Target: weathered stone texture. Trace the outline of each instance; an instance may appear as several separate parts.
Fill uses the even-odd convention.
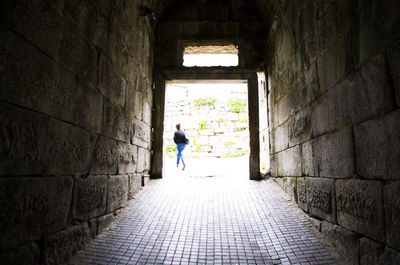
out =
[[[150,162],[149,164],[150,158],[150,151],[146,149],[138,147],[138,157],[137,172],[140,173],[146,173],[150,168]]]
[[[360,265],[376,265],[393,264],[397,264],[400,259],[400,252],[390,248],[371,240],[363,237],[360,241]]]
[[[0,92],[0,99],[20,105],[34,110],[39,111],[64,120],[72,122],[74,118],[74,114],[76,103],[77,82],[74,74],[50,59],[35,48],[28,44],[11,32],[0,29],[0,37],[3,41],[0,45],[0,60],[1,70],[0,81],[2,85]]]
[[[97,234],[99,234],[103,232],[113,221],[115,218],[114,214],[112,213],[108,214],[107,214],[98,218],[97,219],[98,226],[97,227]]]
[[[114,104],[109,100],[104,100],[104,105],[103,129],[102,133],[116,140],[124,141],[125,142],[129,142],[130,137],[132,133],[132,126],[131,124],[133,119],[130,113],[126,111],[120,107]]]
[[[75,123],[79,125],[96,133],[101,133],[102,128],[103,108],[103,96],[89,84],[83,81],[81,81],[78,86],[78,91],[76,108],[75,113]]]
[[[67,229],[57,233],[49,236],[44,239],[43,254],[43,263],[47,265],[48,264],[64,264],[79,250],[89,241],[89,229],[87,223],[82,223],[82,224],[70,227]]]
[[[127,175],[116,175],[114,176],[109,176],[108,182],[107,203],[107,213],[113,212],[114,211],[122,207],[125,207],[127,203],[128,197],[129,184]]]
[[[138,156],[138,147],[134,145],[120,143],[118,146],[119,155],[118,160],[118,173],[120,174],[131,173],[135,173],[136,171],[137,162]]]
[[[387,234],[386,242],[389,246],[398,249],[400,249],[400,200],[400,182],[396,181],[397,182],[386,182],[384,188],[385,215],[386,225],[386,236]]]
[[[313,155],[313,169],[317,171],[313,174],[316,176],[332,178],[345,178],[354,175],[354,165],[353,146],[352,133],[351,129],[344,129],[344,130],[319,137],[311,142]]]
[[[94,153],[92,159],[90,169],[90,174],[116,174],[118,165],[118,142],[111,139],[107,137],[100,136],[98,139],[94,149]]]
[[[294,147],[281,152],[275,155],[277,162],[277,175],[280,176],[301,176],[301,151],[299,146]]]
[[[305,178],[297,178],[297,200],[299,207],[303,209],[304,211],[308,212],[307,194],[306,183]]]
[[[311,142],[305,142],[301,147],[301,155],[302,163],[301,161],[302,167],[302,174],[308,176],[314,176],[314,175],[316,172],[315,168],[314,170],[313,156],[313,152]]]
[[[357,169],[358,173],[365,178],[382,179],[400,179],[400,149],[395,147],[400,146],[400,111],[395,111],[376,120],[371,120],[361,124],[354,129],[355,146]]]
[[[382,183],[376,181],[358,180],[337,180],[336,182],[337,220],[339,224],[351,230],[368,236],[380,242],[385,242],[385,232],[383,200],[383,187]]]
[[[385,59],[381,56],[377,56],[370,62],[363,66],[361,70],[352,77],[341,82],[325,94],[320,104],[316,106],[312,114],[313,135],[320,135],[331,131],[346,125],[357,123],[378,114],[383,113],[392,109],[392,103],[391,92],[386,72]]]
[[[34,177],[30,178],[22,177],[16,177],[12,178],[0,178],[0,220],[1,226],[0,249],[10,249],[21,244],[38,240],[44,234],[52,233],[66,227],[68,215],[70,207],[72,192],[72,178],[68,177]]]
[[[326,235],[328,240],[342,255],[350,264],[358,264],[360,251],[359,235],[344,228],[338,225],[333,224],[325,221],[323,221],[321,227],[321,232]]]
[[[99,216],[105,213],[106,208],[107,190],[107,176],[89,176],[85,178],[81,177],[75,177],[74,191],[73,210],[73,218],[80,220],[88,220],[93,217]]]
[[[128,200],[133,199],[136,194],[136,193],[140,191],[142,187],[142,178],[141,174],[129,174],[129,189]]]
[[[397,107],[400,107],[400,55],[400,42],[397,42],[389,48],[387,58],[388,58],[388,62],[390,66],[390,74],[393,81],[394,88]]]
[[[306,182],[308,211],[312,216],[316,216],[322,219],[335,223],[336,219],[335,190],[334,192],[335,186],[333,179],[311,178],[306,178]]]
[[[48,162],[45,171],[48,174],[85,174],[89,172],[89,167],[95,140],[95,136],[87,131],[63,122],[56,120],[51,120],[49,127],[49,135],[47,148]]]
[[[32,244],[24,246],[21,246],[11,251],[0,254],[0,264],[15,265],[26,264],[35,265],[39,265],[40,263],[40,252],[39,248],[36,243],[32,243]]]
[[[107,60],[103,54],[100,58],[99,79],[98,86],[102,94],[112,100],[112,102],[120,107],[125,107],[126,87],[126,81],[118,75],[108,60]]]
[[[33,113],[18,107],[8,104],[0,102],[0,107],[2,110],[0,113],[0,175],[7,175],[41,174],[46,160],[46,149],[47,145],[46,140],[48,136],[48,126],[49,120],[44,115]]]

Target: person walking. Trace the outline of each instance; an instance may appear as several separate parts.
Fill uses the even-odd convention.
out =
[[[181,125],[177,123],[176,127],[176,131],[175,131],[173,139],[176,145],[177,151],[177,167],[179,167],[179,164],[181,160],[183,165],[182,170],[186,169],[185,168],[185,161],[184,163],[182,152],[185,148],[189,141],[185,134],[181,129]]]

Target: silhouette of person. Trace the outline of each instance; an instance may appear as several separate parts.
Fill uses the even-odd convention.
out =
[[[175,131],[173,139],[176,145],[177,151],[177,167],[179,167],[179,164],[181,160],[183,165],[182,171],[183,170],[185,169],[185,161],[184,163],[182,152],[185,148],[189,141],[185,134],[181,129],[181,125],[177,123],[176,127],[176,131]]]

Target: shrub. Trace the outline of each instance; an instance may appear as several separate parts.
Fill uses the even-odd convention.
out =
[[[209,97],[205,98],[200,98],[194,99],[194,105],[197,109],[198,108],[202,106],[211,106],[215,107],[217,103],[217,98]]]
[[[200,121],[199,124],[199,130],[206,130],[204,129],[208,128],[209,124],[209,121],[207,120],[202,120],[204,121]]]
[[[230,99],[228,102],[228,106],[229,106],[231,111],[235,113],[238,113],[243,112],[246,106],[246,100],[242,99]]]

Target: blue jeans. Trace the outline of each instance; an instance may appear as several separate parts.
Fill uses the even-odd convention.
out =
[[[185,165],[183,158],[182,152],[184,149],[186,145],[185,143],[179,143],[181,144],[177,144],[177,164],[178,166],[181,159],[183,165]]]

